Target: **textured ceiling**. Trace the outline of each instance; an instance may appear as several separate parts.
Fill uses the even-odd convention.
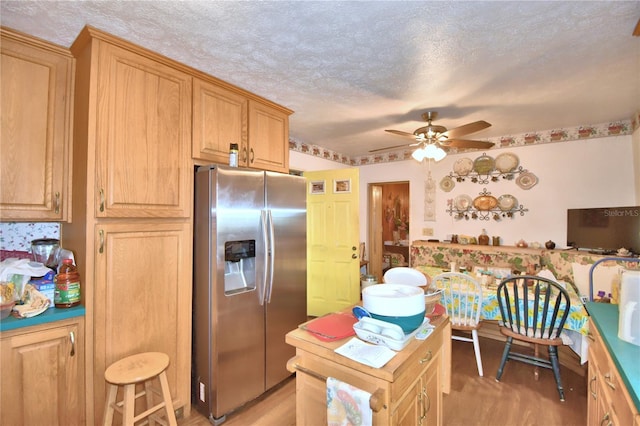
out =
[[[383,132],[388,128],[411,132],[422,125],[420,114],[428,109],[440,112],[436,123],[450,129],[477,120],[487,120],[493,126],[471,136],[477,139],[630,119],[640,108],[640,37],[631,37],[640,16],[640,1],[473,2],[401,1],[276,1],[16,1],[0,1],[1,24],[68,47],[86,23],[153,50],[281,104],[295,111],[290,120],[290,137],[296,141],[322,146],[350,156],[366,155],[369,150],[403,143],[405,139]]]

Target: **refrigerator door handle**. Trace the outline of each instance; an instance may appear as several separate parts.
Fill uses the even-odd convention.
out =
[[[262,260],[263,262],[263,274],[262,278],[258,284],[259,294],[259,301],[260,305],[264,305],[266,300],[267,286],[267,279],[269,272],[269,258],[270,246],[269,248],[270,240],[269,227],[269,222],[266,210],[261,210],[261,224],[262,238],[264,242],[265,246],[264,255]]]
[[[273,285],[274,266],[275,254],[274,229],[272,213],[270,209],[267,211],[269,235],[268,253],[269,263],[269,272],[268,276],[269,278],[266,289],[266,302],[270,304]]]

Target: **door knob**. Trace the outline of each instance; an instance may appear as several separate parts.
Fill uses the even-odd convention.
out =
[[[353,255],[352,253],[352,259],[357,259],[358,256],[354,253]]]

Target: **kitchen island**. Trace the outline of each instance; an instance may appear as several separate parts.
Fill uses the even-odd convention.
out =
[[[451,376],[451,325],[447,315],[432,319],[435,328],[426,340],[413,339],[382,368],[373,368],[338,354],[333,351],[355,336],[331,342],[322,341],[300,328],[286,334],[286,343],[296,347],[296,356],[289,361],[287,367],[292,372],[296,372],[296,424],[327,424],[326,381],[329,376],[371,393],[370,406],[373,411],[373,425],[422,424],[442,424],[442,393],[449,393]]]

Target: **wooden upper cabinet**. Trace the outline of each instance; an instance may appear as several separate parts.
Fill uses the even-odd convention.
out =
[[[227,164],[229,160],[230,143],[236,143],[240,149],[247,144],[247,105],[248,101],[245,96],[206,81],[194,78],[193,89],[193,158],[209,162]]]
[[[288,113],[250,99],[249,104],[249,143],[245,151],[241,146],[240,153],[240,162],[246,161],[246,165],[249,167],[288,173],[289,169],[289,148],[288,144],[289,130]]]
[[[77,168],[85,170],[87,183],[74,182],[74,192],[86,193],[88,208],[93,204],[95,217],[102,218],[128,217],[189,218],[191,213],[193,170],[191,163],[191,131],[192,77],[177,67],[173,67],[170,60],[89,27],[85,27],[71,49],[77,59],[76,108],[76,135],[74,147],[84,157],[75,161]]]
[[[230,143],[237,143],[239,150],[239,166],[287,173],[289,169],[289,151],[288,142],[289,130],[288,117],[291,111],[264,101],[255,100],[239,89],[234,90],[215,83],[194,78],[193,113],[193,159],[228,165]]]
[[[0,216],[1,220],[26,221],[70,221],[69,208],[71,198],[70,179],[73,95],[75,62],[69,51],[61,47],[2,27],[0,34],[1,68],[0,106],[1,112],[0,161]]]

